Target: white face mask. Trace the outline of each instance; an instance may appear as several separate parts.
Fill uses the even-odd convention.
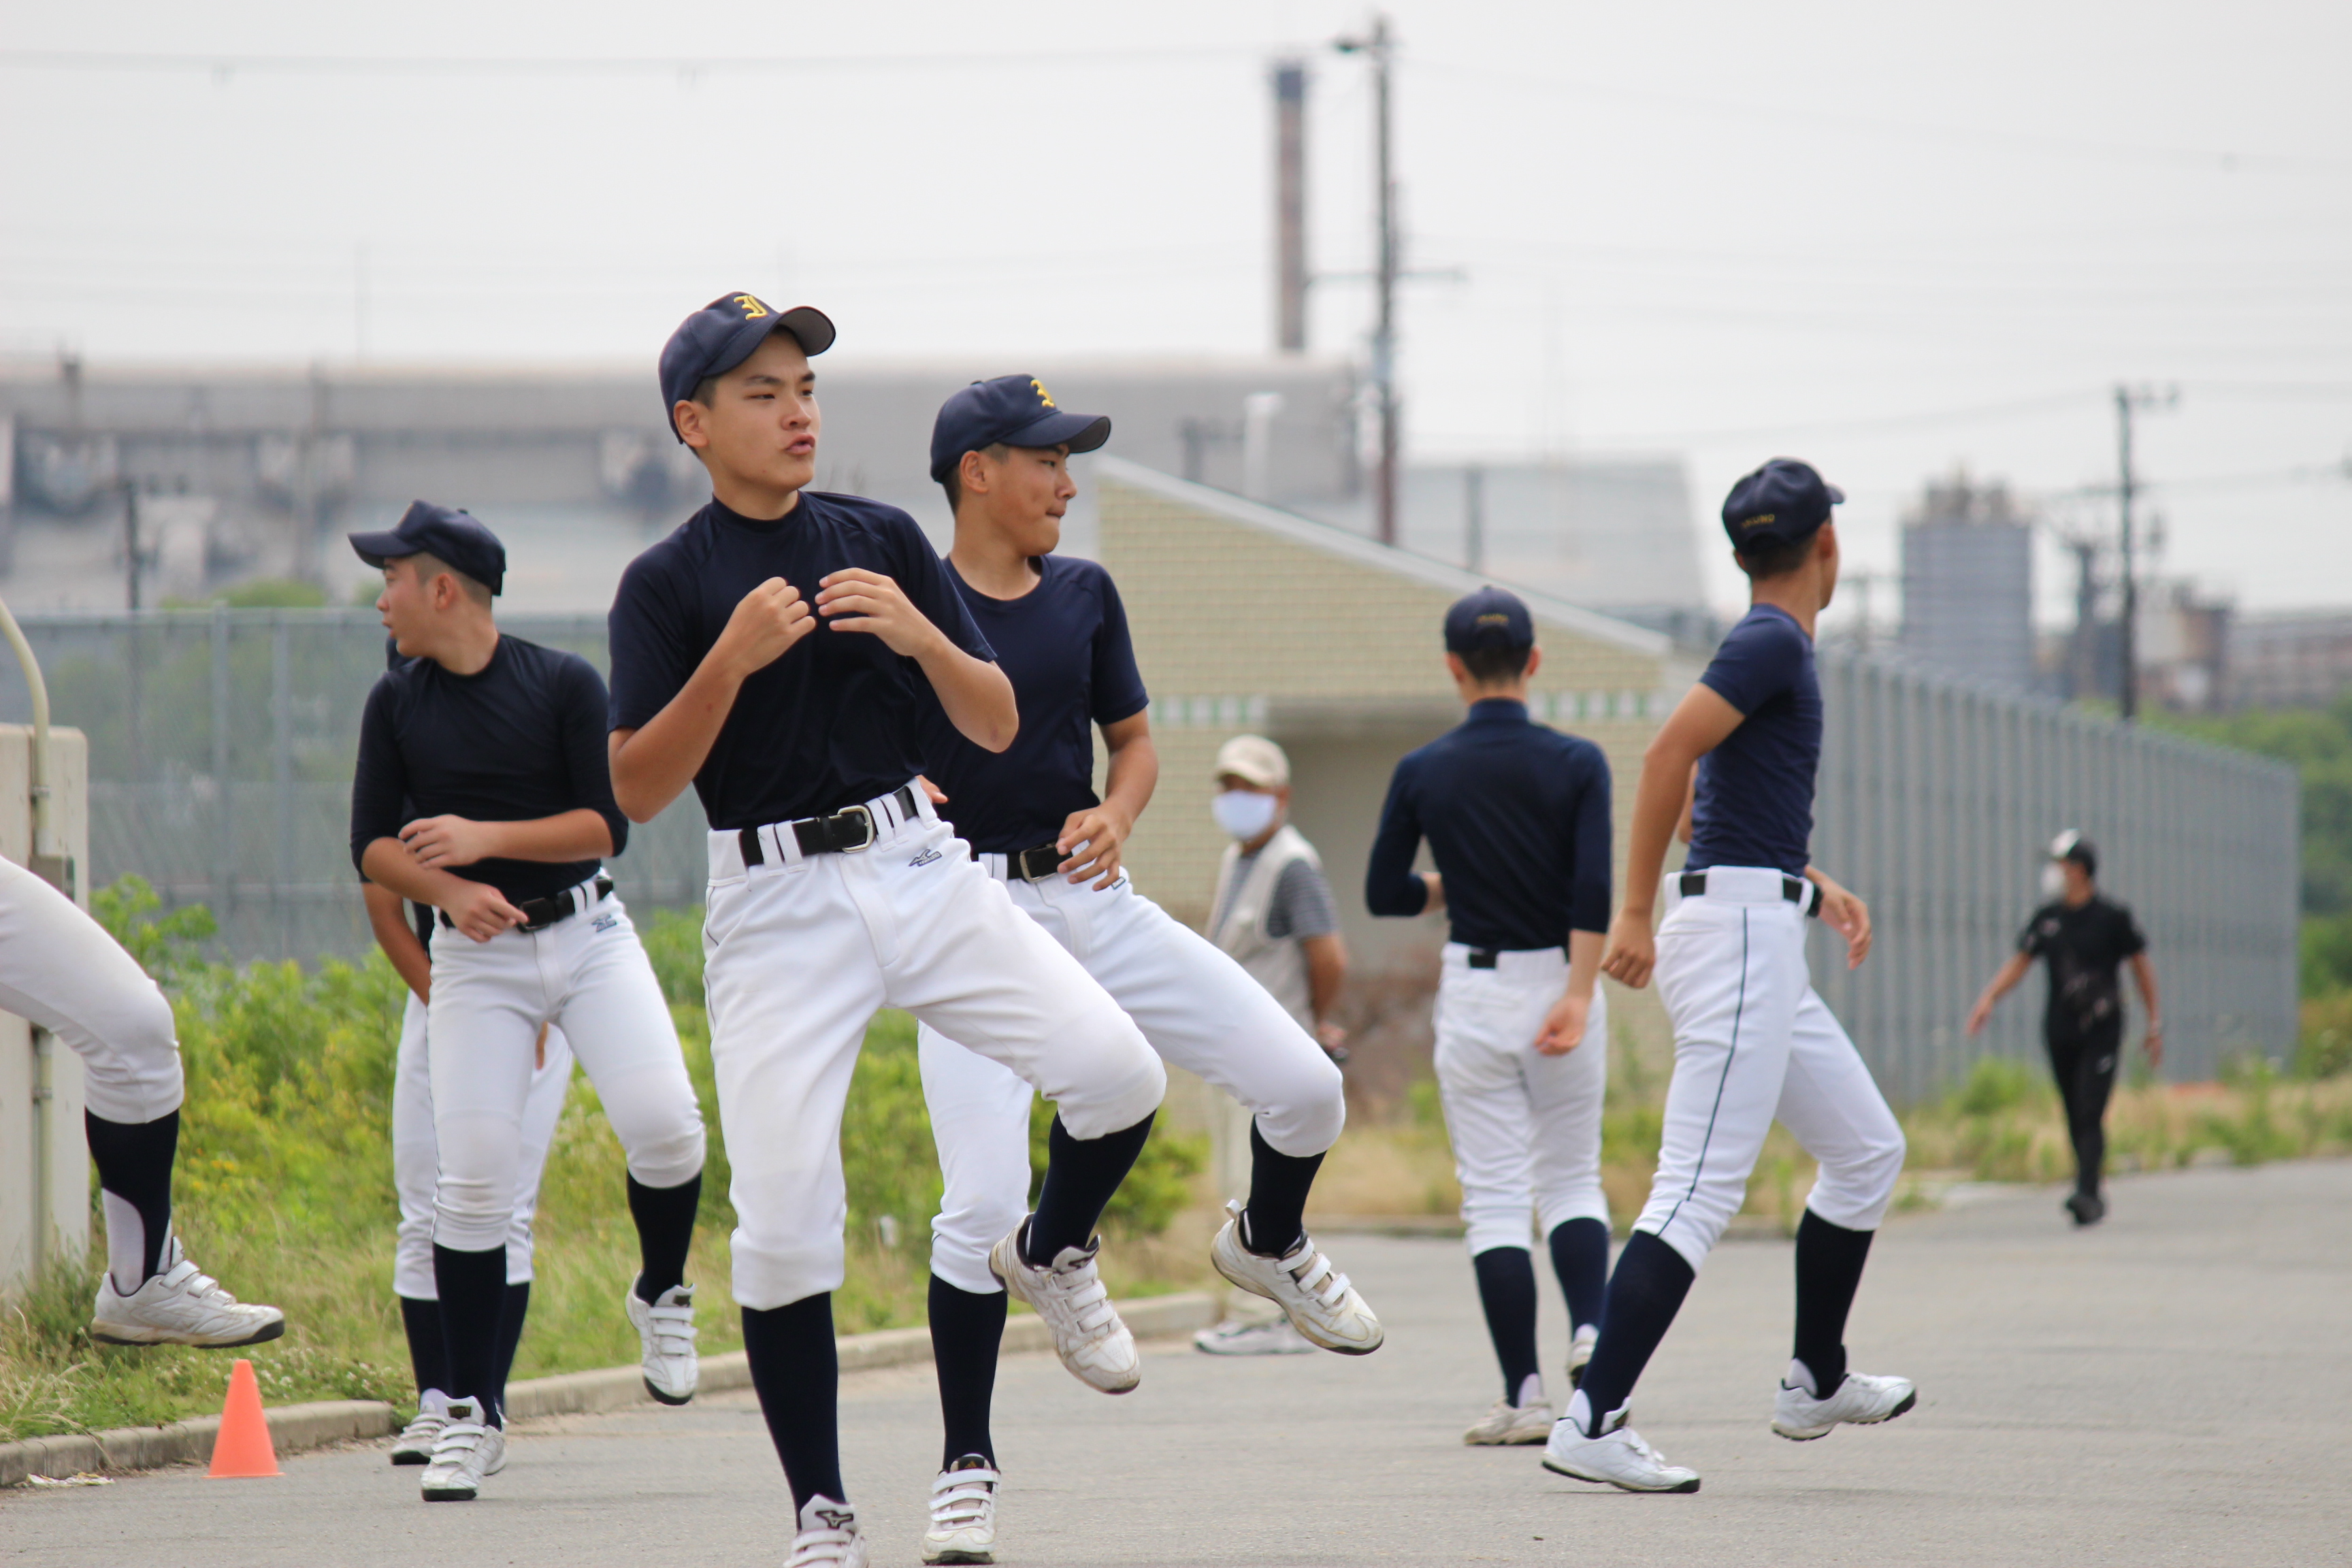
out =
[[[1274,824],[1279,803],[1274,795],[1251,790],[1231,789],[1220,793],[1212,799],[1212,812],[1219,826],[1236,840],[1247,842],[1265,832]]]
[[[2041,874],[2040,881],[2042,893],[2047,898],[2055,900],[2063,896],[2066,890],[2066,879],[2063,868],[2058,862],[2045,862]]]

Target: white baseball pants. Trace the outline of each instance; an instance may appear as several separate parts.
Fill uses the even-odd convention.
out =
[[[898,1006],[1052,1099],[1071,1135],[1090,1140],[1138,1123],[1160,1105],[1166,1072],[1137,1027],[1074,958],[1026,917],[922,799],[911,816],[887,797],[868,803],[877,838],[863,851],[803,857],[789,826],[759,828],[763,862],[747,869],[737,833],[712,832],[705,938],[706,980],[721,1119],[732,1166],[734,1294],[740,1306],[767,1310],[838,1288],[844,1277],[846,1198],[838,1145],[842,1113],[866,1026],[880,1006]]]
[[[1611,1218],[1601,1179],[1601,1124],[1607,1078],[1606,999],[1596,989],[1582,1044],[1560,1056],[1545,1056],[1534,1048],[1547,1015],[1566,991],[1570,967],[1563,949],[1498,952],[1494,969],[1471,968],[1468,947],[1448,942],[1444,950],[1435,1012],[1434,1068],[1461,1187],[1467,1247],[1473,1256],[1499,1246],[1528,1247],[1532,1238],[1574,1218]]]
[[[1745,1200],[1747,1184],[1772,1120],[1779,1119],[1820,1164],[1806,1206],[1844,1229],[1873,1230],[1880,1224],[1905,1161],[1906,1141],[1851,1039],[1810,985],[1802,911],[1784,896],[1784,874],[1774,868],[1710,868],[1706,893],[1673,902],[1658,933],[1655,977],[1675,1036],[1675,1062],[1666,1100],[1659,1163],[1648,1204],[1634,1226],[1667,1241],[1696,1269]]]
[[[66,896],[19,865],[0,859],[0,1009],[23,1016],[65,1043],[84,1061],[86,1109],[105,1121],[132,1125],[155,1121],[177,1110],[184,1100],[184,1080],[172,1008],[152,978],[106,931]]]
[[[1345,1123],[1344,1089],[1339,1070],[1284,1008],[1231,957],[1136,892],[1126,876],[1100,892],[1058,877],[1004,881],[1012,904],[1069,952],[1133,1021],[1154,1052],[1224,1090],[1251,1112],[1262,1136],[1277,1152],[1301,1158],[1328,1152]],[[1026,1213],[1031,1177],[1028,1156],[1031,1089],[1017,1074],[925,1024],[918,1029],[922,1081],[946,1184],[940,1212],[933,1223],[932,1273],[961,1290],[989,1294],[1003,1289],[987,1267],[988,1250],[1016,1226]],[[979,857],[993,878],[1004,858]]]
[[[432,1109],[439,1166],[432,1240],[457,1250],[485,1251],[508,1245],[525,1182],[523,1121],[531,1096],[536,1041],[542,1023],[559,1026],[593,1085],[636,1181],[652,1187],[676,1187],[701,1170],[705,1132],[666,999],[618,897],[596,900],[592,883],[572,890],[581,910],[536,932],[511,930],[479,944],[446,927],[436,933],[426,1031]]]
[[[392,1111],[393,1159],[399,1215],[394,1276],[394,1294],[412,1300],[437,1300],[432,1249],[439,1157],[434,1125],[425,1006],[412,992],[407,997],[396,1058]],[[562,1031],[551,1026],[547,1031],[544,1064],[534,1068],[521,1120],[517,1197],[506,1242],[508,1283],[523,1283],[533,1279],[532,1225],[542,1171],[569,1087],[573,1058]],[[465,940],[450,932],[446,940]]]

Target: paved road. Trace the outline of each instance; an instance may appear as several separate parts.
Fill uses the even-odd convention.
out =
[[[1334,1246],[1390,1323],[1390,1343],[1374,1357],[1215,1361],[1167,1343],[1150,1352],[1143,1389],[1118,1402],[1086,1392],[1045,1356],[1015,1357],[1002,1378],[1000,1444],[1011,1474],[1001,1559],[1010,1564],[1476,1563],[2254,1565],[2352,1561],[2352,1162],[2126,1178],[2105,1227],[2072,1233],[2049,1192],[2006,1195],[1889,1226],[1874,1258],[1852,1332],[1858,1365],[1914,1376],[1922,1403],[1898,1423],[1793,1446],[1765,1430],[1791,1311],[1786,1246],[1727,1244],[1712,1260],[1635,1402],[1641,1427],[1669,1457],[1703,1471],[1696,1497],[1634,1497],[1544,1475],[1532,1450],[1465,1450],[1457,1430],[1491,1400],[1493,1374],[1459,1243],[1352,1237]],[[779,1564],[790,1530],[779,1477],[754,1405],[737,1395],[688,1408],[534,1422],[520,1428],[513,1464],[478,1503],[427,1508],[377,1447],[293,1458],[280,1481],[214,1483],[184,1470],[68,1492],[0,1494],[0,1560],[59,1568],[152,1562],[194,1566]],[[888,1564],[913,1564],[937,1434],[928,1367],[853,1375],[842,1400],[848,1478]],[[1557,1316],[1544,1324],[1549,1356],[1564,1346]]]

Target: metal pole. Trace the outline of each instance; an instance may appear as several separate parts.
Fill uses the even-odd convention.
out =
[[[140,533],[139,492],[135,482],[125,481],[124,488],[126,501],[125,521],[127,608],[135,614],[142,608],[141,560],[142,549]]]
[[[235,823],[230,780],[230,728],[231,679],[228,610],[225,605],[214,605],[210,633],[212,704],[211,721],[212,772],[215,796],[216,825],[214,836],[214,900],[215,918],[226,926],[236,858],[233,833]]]
[[[1484,469],[1480,465],[1471,464],[1465,467],[1465,569],[1473,573],[1482,573],[1484,569],[1485,545],[1485,525]]]
[[[1278,61],[1273,75],[1276,121],[1276,302],[1277,349],[1289,353],[1304,352],[1307,342],[1307,300],[1308,276],[1306,249],[1305,121],[1306,70],[1301,60]]]
[[[2129,388],[2119,384],[2114,392],[2118,423],[2121,604],[2118,643],[2120,671],[2117,714],[2125,723],[2134,721],[2137,710],[2136,623],[2137,600],[2133,521],[2135,485],[2132,447],[2134,399]]]
[[[1378,322],[1374,348],[1374,371],[1380,404],[1379,538],[1385,545],[1397,543],[1399,414],[1395,379],[1395,297],[1398,269],[1390,61],[1391,43],[1387,16],[1375,17],[1370,50],[1373,63],[1376,109],[1378,202],[1377,210]]]
[[[293,875],[294,857],[293,838],[295,814],[291,742],[290,638],[287,615],[282,609],[273,616],[272,646],[272,727],[273,771],[276,799],[274,859],[272,885],[273,929],[282,945],[290,935],[291,919],[285,902]],[[296,956],[281,945],[280,957]]]

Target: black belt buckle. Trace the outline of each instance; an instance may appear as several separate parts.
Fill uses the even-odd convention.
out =
[[[1057,873],[1063,858],[1057,847],[1050,844],[1024,850],[1007,857],[1008,872],[1011,876],[1033,882],[1045,879]]]
[[[1496,968],[1499,955],[1497,950],[1474,949],[1469,952],[1467,962],[1470,968],[1480,970],[1493,970]]]

